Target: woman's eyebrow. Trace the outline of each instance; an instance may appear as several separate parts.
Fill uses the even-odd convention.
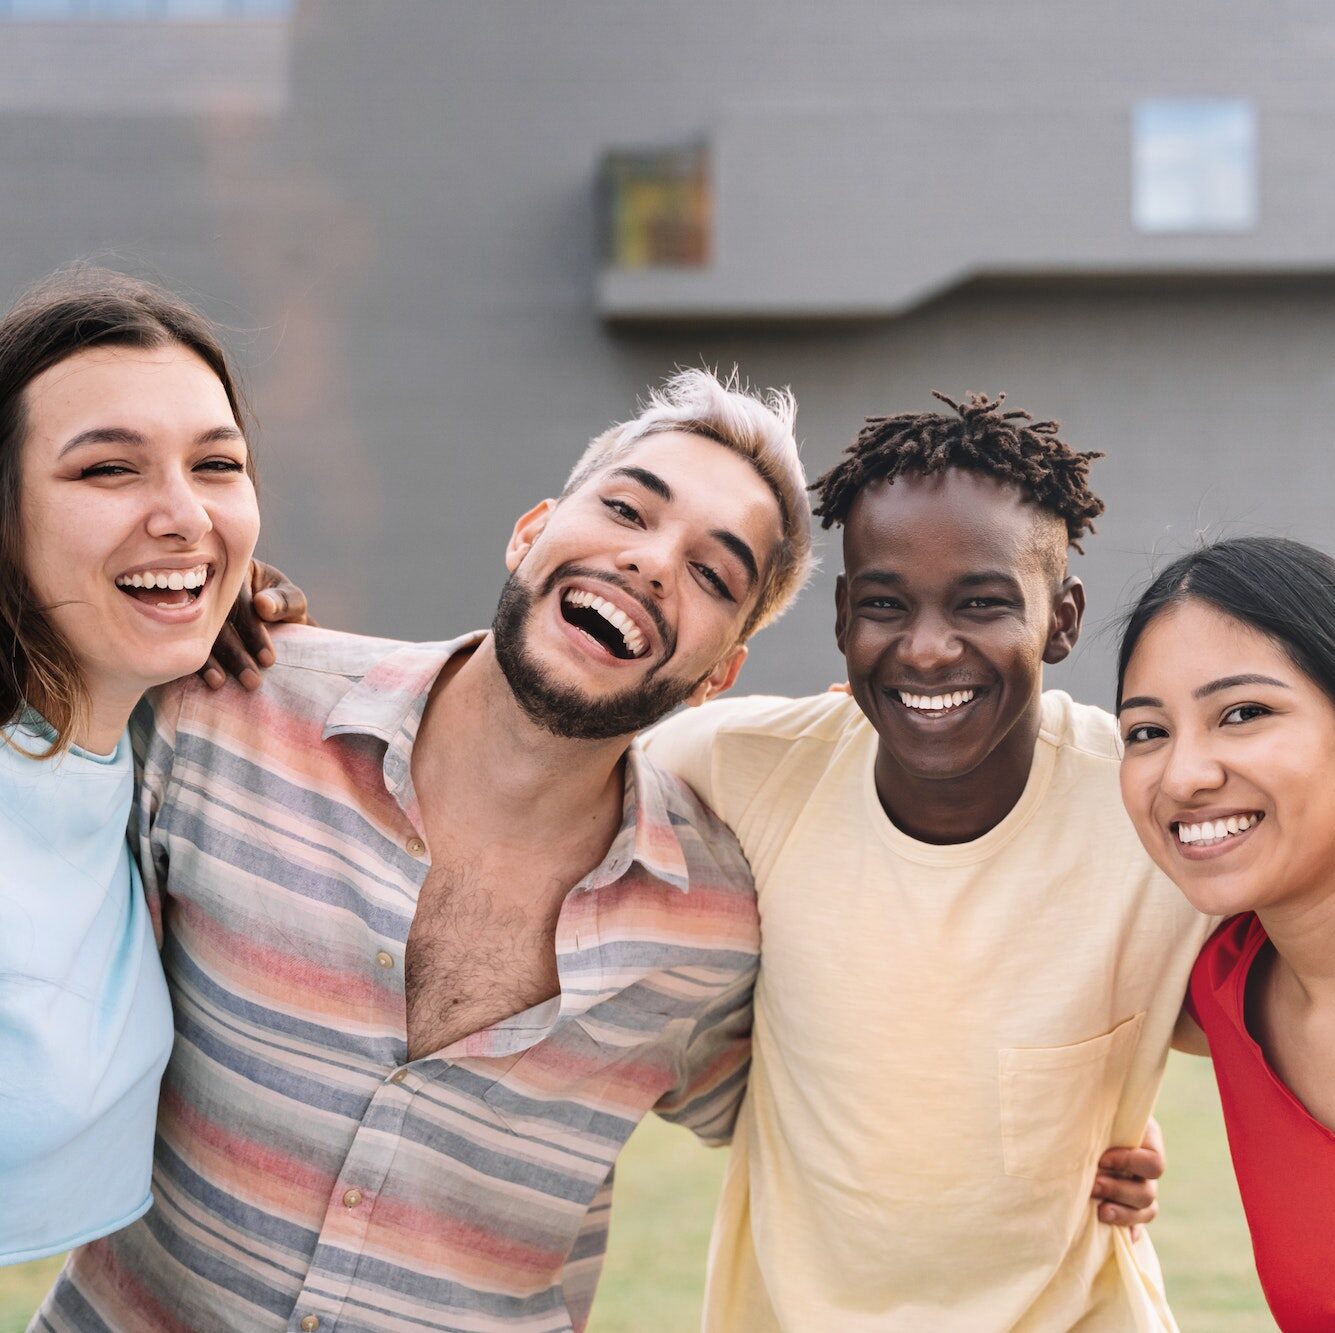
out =
[[[76,448],[92,444],[108,444],[141,447],[147,443],[146,438],[140,433],[123,427],[96,427],[78,433],[63,445],[56,459],[62,458]],[[242,432],[235,425],[220,425],[201,432],[196,442],[201,444],[244,439]]]
[[[1263,685],[1286,689],[1291,688],[1284,682],[1264,675],[1253,673],[1244,673],[1217,679],[1199,687],[1193,691],[1193,699],[1204,699],[1216,693],[1232,688],[1253,685]],[[1163,708],[1162,699],[1150,696],[1136,696],[1122,700],[1118,707],[1118,713],[1135,707]]]
[[[1264,685],[1286,689],[1290,687],[1283,682],[1267,676],[1251,673],[1244,673],[1217,679],[1197,688],[1192,692],[1195,699],[1203,699],[1211,695],[1230,688],[1253,685]]]

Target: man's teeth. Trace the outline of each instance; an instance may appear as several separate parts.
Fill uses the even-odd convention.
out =
[[[629,653],[634,657],[640,657],[648,646],[644,635],[626,614],[603,598],[584,590],[570,589],[565,594],[563,600],[570,605],[588,608],[594,610],[619,631]]]
[[[207,580],[209,567],[202,565],[189,570],[152,571],[148,570],[118,577],[115,582],[121,587],[145,588],[150,589],[155,588],[167,590],[196,589],[202,587]]]
[[[920,711],[942,712],[959,706],[972,700],[975,696],[975,690],[964,690],[941,695],[919,695],[898,691],[901,702],[907,707]]]
[[[1194,824],[1178,823],[1177,834],[1180,844],[1215,844],[1229,837],[1246,831],[1260,821],[1262,816],[1257,813],[1248,815],[1233,815],[1226,818]]]

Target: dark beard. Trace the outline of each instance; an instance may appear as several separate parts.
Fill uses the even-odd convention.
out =
[[[653,724],[688,698],[710,672],[693,681],[670,677],[646,680],[631,688],[599,697],[589,697],[576,688],[556,683],[529,652],[525,636],[535,594],[513,573],[503,589],[491,627],[497,659],[514,696],[527,716],[536,724],[557,737],[576,740],[599,741],[630,735]]]

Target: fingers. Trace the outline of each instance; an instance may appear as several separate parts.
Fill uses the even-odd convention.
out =
[[[1132,1178],[1123,1178],[1100,1172],[1096,1177],[1090,1196],[1108,1205],[1120,1207],[1132,1212],[1140,1213],[1157,1206],[1157,1186],[1156,1182]]]
[[[1098,1212],[1099,1220],[1108,1225],[1130,1227],[1133,1242],[1139,1239],[1139,1229],[1153,1221],[1157,1215],[1158,1207],[1157,1202],[1145,1209],[1135,1210],[1120,1205],[1105,1203],[1100,1205]]]
[[[258,561],[252,561],[251,588],[257,613],[261,619],[270,623],[310,623],[306,596],[302,590],[277,568]]]
[[[213,680],[209,674],[210,670],[234,676],[248,692],[258,688],[261,682],[260,665],[248,650],[235,626],[229,622],[225,624],[214,645],[213,654],[203,669],[206,682],[212,689],[220,688],[224,679]],[[272,648],[268,654],[272,662]]]
[[[1143,1146],[1139,1148],[1115,1148],[1107,1150],[1099,1160],[1099,1170],[1110,1175],[1126,1178],[1138,1178],[1157,1181],[1164,1174],[1165,1162],[1161,1153],[1151,1148]]]
[[[256,603],[252,600],[238,600],[228,623],[237,637],[240,648],[245,654],[245,661],[252,669],[257,665],[265,667],[272,665],[275,658],[269,632],[257,612]],[[226,628],[218,640],[220,645],[227,632]],[[219,646],[215,643],[215,655]]]
[[[220,689],[227,679],[225,673],[215,655],[210,655],[205,664],[199,669],[198,674],[210,690]]]

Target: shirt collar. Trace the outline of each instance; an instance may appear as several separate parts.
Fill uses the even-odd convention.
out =
[[[321,738],[350,734],[368,734],[385,742],[384,778],[388,791],[402,802],[410,787],[412,748],[431,688],[446,663],[457,653],[473,648],[485,637],[485,631],[475,631],[451,640],[403,646],[389,653],[352,684],[327,715]]]
[[[327,715],[322,734],[324,739],[343,734],[368,734],[385,742],[384,777],[387,789],[398,801],[411,800],[411,754],[430,690],[443,667],[456,653],[476,647],[487,632],[475,631],[451,640],[403,646],[389,653],[352,684]],[[676,826],[688,819],[670,785],[672,781],[632,746],[625,757],[623,821],[606,858],[587,880],[591,888],[616,881],[635,861],[653,876],[685,892],[689,890],[689,869]]]
[[[625,756],[623,811],[622,823],[606,858],[587,881],[590,887],[600,887],[621,877],[633,863],[638,863],[652,876],[684,892],[689,892],[689,868],[677,828],[687,817],[670,786],[672,781],[656,767],[633,745]]]

